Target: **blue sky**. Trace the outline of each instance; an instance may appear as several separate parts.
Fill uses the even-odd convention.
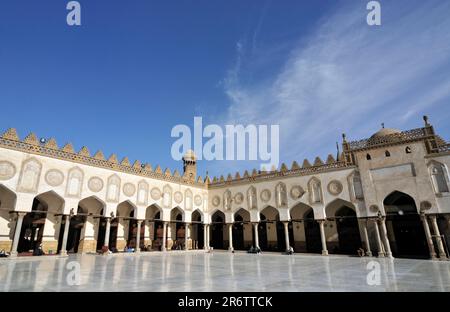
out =
[[[335,153],[335,142],[340,141],[342,131],[351,139],[367,138],[385,122],[386,126],[403,129],[422,126],[421,116],[427,113],[440,134],[449,139],[450,94],[450,1],[382,1],[382,26],[370,28],[366,22],[366,1],[237,1],[150,1],[146,0],[120,1],[81,0],[82,12],[82,27],[69,27],[66,23],[66,0],[14,1],[0,0],[0,86],[1,130],[16,127],[23,139],[31,130],[41,137],[55,137],[60,146],[70,141],[79,149],[86,144],[92,154],[100,148],[108,156],[113,152],[122,157],[181,170],[181,164],[171,159],[170,150],[174,139],[170,137],[171,128],[178,124],[193,125],[193,116],[203,116],[204,123],[231,124],[280,124],[280,159],[288,163]],[[206,170],[215,175],[257,167],[256,163],[247,162],[201,161],[198,173],[204,176]]]

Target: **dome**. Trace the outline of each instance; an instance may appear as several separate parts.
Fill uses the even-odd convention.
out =
[[[397,134],[401,133],[401,131],[397,129],[389,128],[383,128],[381,129],[370,137],[371,139],[376,138],[382,137],[390,135]]]
[[[183,157],[183,160],[190,161],[195,161],[197,159],[195,154],[193,150],[189,149]]]

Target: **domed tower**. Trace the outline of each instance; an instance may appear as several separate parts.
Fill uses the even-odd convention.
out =
[[[183,165],[184,177],[189,179],[193,181],[195,181],[196,177],[196,161],[197,159],[195,154],[192,150],[188,150],[182,159],[183,159]]]

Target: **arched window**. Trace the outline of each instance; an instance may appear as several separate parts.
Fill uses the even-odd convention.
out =
[[[391,156],[389,151],[387,149],[385,152],[385,156],[388,157],[390,157]]]
[[[436,193],[444,193],[449,192],[449,188],[447,182],[448,178],[447,175],[447,171],[444,165],[443,165],[439,163],[433,163],[430,168],[430,172],[432,179],[433,185]]]
[[[367,160],[371,160],[371,158],[370,154],[367,154],[366,157]]]

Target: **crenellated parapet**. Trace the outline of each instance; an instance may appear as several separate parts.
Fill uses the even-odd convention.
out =
[[[22,152],[48,157],[72,162],[111,170],[156,179],[200,187],[206,187],[207,184],[201,178],[195,179],[181,175],[175,170],[172,175],[170,168],[168,168],[163,172],[159,165],[153,170],[150,164],[143,164],[137,159],[132,165],[129,159],[125,157],[119,162],[118,157],[113,153],[107,160],[101,150],[98,151],[92,156],[89,150],[86,146],[82,147],[79,152],[76,152],[72,144],[68,142],[60,149],[55,139],[45,140],[39,140],[35,133],[31,133],[21,140],[15,128],[9,128],[0,138],[0,147],[6,148]]]

